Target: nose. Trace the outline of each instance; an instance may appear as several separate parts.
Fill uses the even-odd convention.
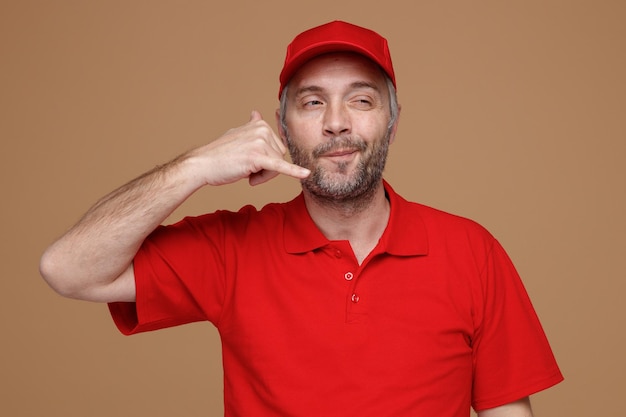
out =
[[[348,109],[346,109],[344,105],[340,103],[329,103],[324,114],[324,122],[323,124],[324,134],[333,137],[350,133],[351,129],[351,122]]]

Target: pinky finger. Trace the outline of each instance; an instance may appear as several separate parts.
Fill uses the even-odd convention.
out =
[[[261,171],[251,174],[248,179],[250,186],[254,186],[262,184],[274,178],[280,174],[275,171],[261,170]]]
[[[249,180],[250,185],[257,185],[266,182],[280,174],[281,174],[293,177],[297,179],[304,179],[310,175],[310,170],[288,162],[281,159],[274,159],[269,165],[271,165],[260,171],[250,175]]]

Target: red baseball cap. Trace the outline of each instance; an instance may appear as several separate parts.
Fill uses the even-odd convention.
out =
[[[280,82],[279,99],[284,88],[298,69],[309,60],[322,54],[334,52],[355,52],[365,56],[378,64],[389,77],[396,88],[396,82],[390,54],[386,39],[374,31],[342,21],[334,21],[323,25],[312,28],[297,35],[288,46],[284,65],[279,78]]]

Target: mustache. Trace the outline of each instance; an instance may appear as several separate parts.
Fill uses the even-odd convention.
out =
[[[367,148],[367,144],[363,140],[349,136],[338,136],[330,139],[330,140],[319,145],[313,149],[312,154],[316,158],[328,153],[340,150],[365,151]]]

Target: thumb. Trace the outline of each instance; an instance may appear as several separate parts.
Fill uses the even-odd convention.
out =
[[[250,118],[250,122],[253,122],[263,120],[262,115],[257,110],[253,110],[251,113]]]

